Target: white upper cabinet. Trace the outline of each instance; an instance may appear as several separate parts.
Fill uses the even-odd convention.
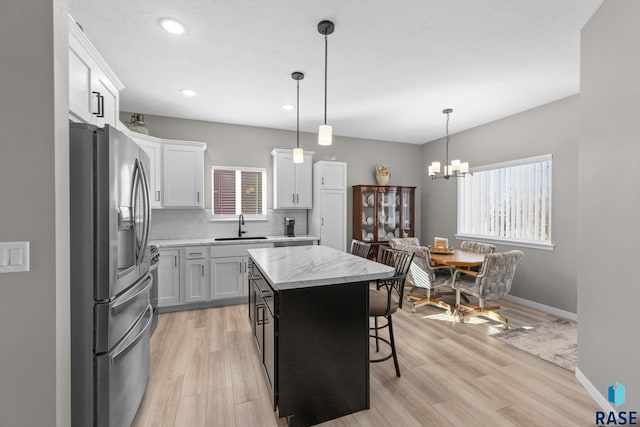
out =
[[[72,120],[96,125],[101,127],[107,124],[116,127],[119,113],[119,93],[124,86],[73,19],[69,15],[69,113]]]
[[[280,209],[284,208],[293,209],[312,209],[312,160],[314,152],[304,151],[304,162],[299,164],[293,163],[293,157],[292,150],[286,149],[275,149],[272,151],[273,161],[273,209]]]
[[[345,162],[327,161],[320,161],[315,163],[314,179],[319,181],[316,188],[324,190],[347,190],[347,166]]]
[[[144,151],[150,157],[150,170],[146,171],[149,183],[150,197],[150,205],[153,210],[162,207],[162,148],[162,140],[151,136],[129,131],[125,131]]]
[[[206,147],[206,143],[187,141],[167,140],[131,131],[120,121],[118,128],[138,144],[150,158],[150,170],[146,171],[149,183],[151,209],[167,208],[204,208],[204,151]]]
[[[164,191],[163,200],[163,208],[204,208],[204,150],[207,144],[184,141],[163,140],[163,172],[162,187]]]

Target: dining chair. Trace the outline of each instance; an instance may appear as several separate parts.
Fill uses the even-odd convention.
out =
[[[463,241],[461,244],[461,250],[477,253],[487,254],[489,253],[493,253],[497,250],[495,245],[481,242],[471,241]]]
[[[353,239],[351,243],[350,253],[357,256],[364,258],[368,258],[368,255],[372,244],[363,242]]]
[[[432,305],[445,309],[448,313],[452,311],[452,306],[440,298],[441,294],[440,289],[444,287],[451,288],[452,284],[452,276],[453,272],[451,267],[436,265],[431,259],[431,253],[427,247],[421,246],[418,238],[396,238],[389,241],[392,248],[413,252],[415,255],[407,276],[407,284],[412,287],[408,295],[408,300],[414,300],[413,305],[412,312],[415,312],[418,307],[425,305]],[[425,290],[425,294],[414,292],[417,287]]]
[[[397,250],[384,246],[380,246],[377,259],[395,268],[394,276],[389,278],[377,280],[375,289],[369,289],[369,316],[374,318],[374,326],[369,329],[375,332],[369,336],[375,339],[376,354],[379,352],[379,342],[382,341],[390,346],[391,353],[377,358],[370,358],[371,363],[381,362],[393,358],[397,378],[401,376],[397,355],[393,331],[392,315],[402,306],[403,289],[408,271],[414,257],[413,252]],[[389,339],[380,336],[379,331],[388,328]],[[380,317],[385,323],[380,326],[379,322]]]
[[[484,316],[503,323],[503,329],[508,329],[508,319],[496,312],[501,307],[497,306],[486,307],[485,301],[502,298],[510,292],[517,265],[524,257],[523,251],[514,250],[504,253],[488,253],[479,272],[465,269],[456,269],[453,278],[453,287],[456,291],[456,305],[454,314],[462,324],[466,317],[477,315]],[[479,304],[475,305],[461,300],[462,293],[477,297]]]

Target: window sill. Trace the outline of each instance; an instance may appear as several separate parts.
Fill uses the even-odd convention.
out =
[[[555,244],[547,242],[530,241],[502,238],[483,236],[477,235],[455,234],[456,239],[461,240],[471,240],[484,242],[488,243],[512,246],[528,248],[544,250],[553,251],[555,247]]]

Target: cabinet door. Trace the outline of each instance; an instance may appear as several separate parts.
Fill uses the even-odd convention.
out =
[[[286,153],[278,153],[275,158],[274,171],[274,203],[273,209],[288,208],[292,208],[296,207],[295,199],[296,187],[296,166],[293,162],[293,158],[292,154]]]
[[[313,178],[320,180],[320,188],[330,190],[346,190],[347,183],[346,168],[346,163],[342,162],[333,162],[323,161],[319,163],[319,167],[317,170],[319,176]]]
[[[171,305],[180,302],[179,281],[180,276],[179,271],[179,250],[159,250],[158,283],[158,305],[161,306]]]
[[[195,260],[186,260],[186,273],[185,302],[203,301],[207,299],[208,278],[206,264],[207,263],[205,259],[199,259]]]
[[[401,192],[401,204],[400,208],[401,214],[401,228],[402,232],[401,237],[414,237],[415,233],[414,213],[415,209],[414,205],[415,193],[415,189],[411,188],[403,188]]]
[[[93,123],[93,117],[91,109],[92,103],[91,83],[92,81],[91,67],[88,59],[82,56],[79,51],[73,38],[70,38],[69,43],[69,110],[72,115],[79,120],[88,123]]]
[[[211,258],[211,299],[220,299],[238,297],[245,295],[245,282],[247,257],[221,257],[221,258]]]
[[[164,194],[163,207],[182,207],[203,208],[203,170],[204,166],[202,149],[198,147],[165,144],[163,147],[163,184]]]
[[[150,169],[147,173],[149,181],[150,199],[151,208],[162,208],[161,197],[162,192],[161,192],[162,152],[161,153],[162,147],[160,143],[145,140],[132,135],[132,138],[144,151],[150,157]]]
[[[305,155],[304,162],[299,164],[295,164],[295,203],[294,207],[298,208],[311,209],[312,207],[312,172],[313,168],[311,155]]]
[[[107,124],[115,127],[119,117],[118,93],[114,86],[104,76],[99,73],[94,73],[95,80],[93,80],[92,89],[93,94],[97,99],[97,110],[100,114],[96,115],[96,124],[101,127]]]
[[[378,223],[377,226],[377,233],[376,237],[378,241],[387,241],[395,237],[400,237],[399,233],[400,217],[399,205],[400,205],[399,199],[400,197],[396,187],[381,187],[378,189],[377,212]]]
[[[341,251],[346,251],[346,202],[346,191],[340,190],[322,190],[320,197],[321,226],[320,231],[320,244],[324,246],[328,246]]]

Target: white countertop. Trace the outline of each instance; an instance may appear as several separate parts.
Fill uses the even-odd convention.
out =
[[[191,246],[200,246],[204,245],[208,246],[223,245],[236,245],[245,244],[268,243],[307,241],[319,241],[319,237],[306,235],[302,236],[289,237],[281,235],[282,236],[266,236],[268,239],[249,239],[248,236],[242,240],[233,240],[217,241],[215,237],[205,238],[177,239],[153,240],[148,244],[159,246],[157,247],[161,248]],[[220,239],[227,236],[219,236]]]
[[[276,291],[309,287],[374,280],[393,276],[394,271],[392,267],[327,247],[314,245],[315,246],[306,246],[254,249],[248,250],[250,256],[254,261],[269,283]]]

